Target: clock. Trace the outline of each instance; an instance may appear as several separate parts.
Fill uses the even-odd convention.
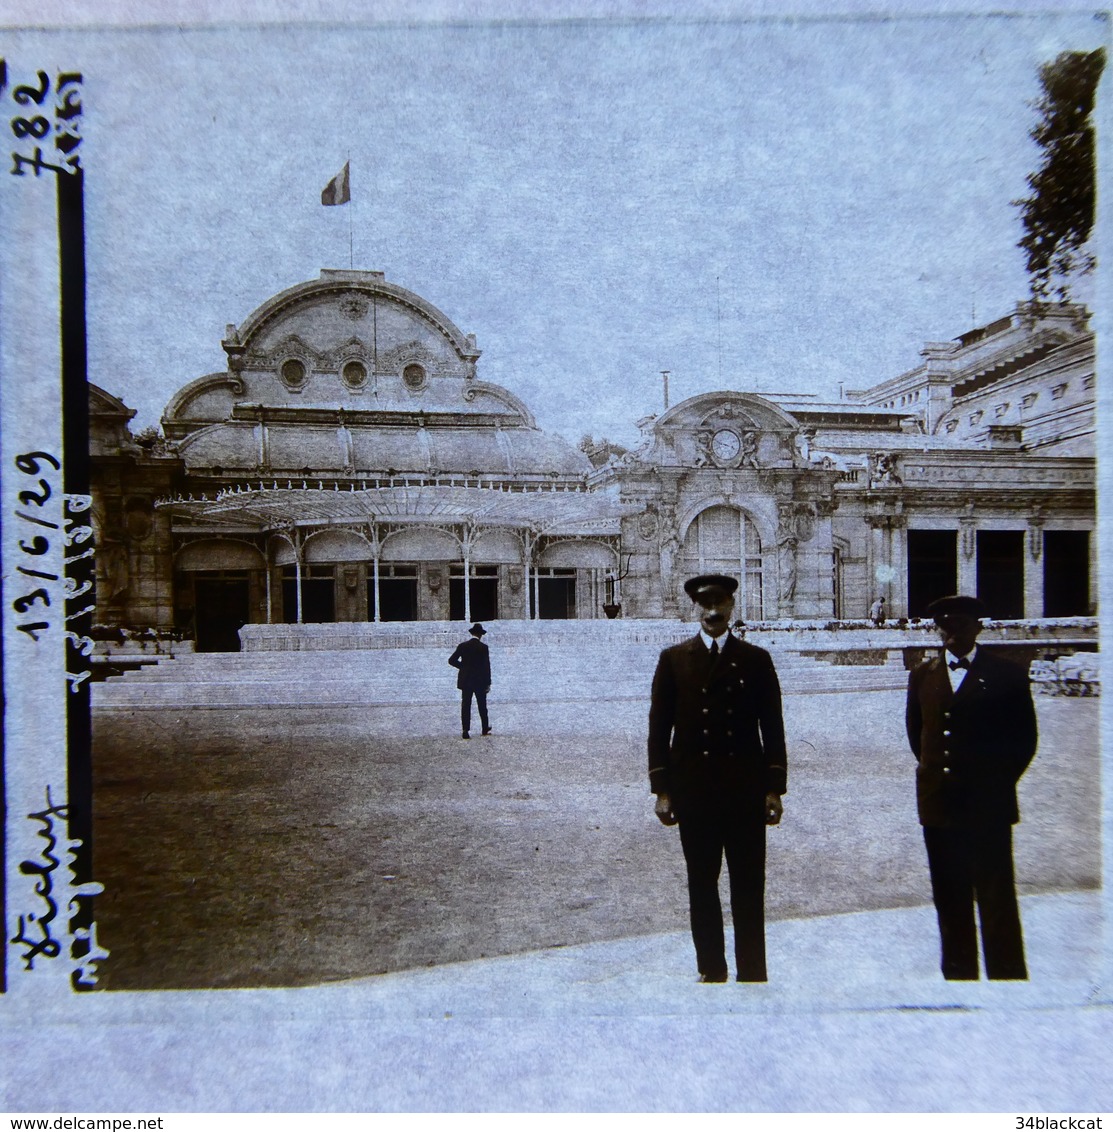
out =
[[[729,463],[737,458],[741,449],[741,442],[739,436],[733,431],[729,429],[720,429],[713,434],[711,440],[711,452],[716,460],[723,463]]]

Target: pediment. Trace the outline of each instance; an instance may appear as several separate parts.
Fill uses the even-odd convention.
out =
[[[741,428],[764,432],[797,432],[800,426],[795,419],[774,403],[756,394],[731,391],[720,391],[695,396],[671,408],[655,421],[653,427],[656,433],[708,429],[716,426]]]

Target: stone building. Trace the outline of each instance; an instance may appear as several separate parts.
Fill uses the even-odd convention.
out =
[[[916,369],[831,404],[806,396],[708,391],[641,422],[642,440],[631,452],[597,443],[588,455],[538,429],[529,408],[507,389],[479,380],[477,342],[426,301],[373,272],[328,270],[266,302],[223,339],[228,368],[185,385],[168,403],[160,435],[129,435],[130,409],[102,389],[92,389],[92,445],[98,538],[98,621],[103,625],[186,630],[202,650],[234,649],[243,623],[691,616],[680,585],[693,572],[722,571],[740,578],[739,610],[748,620],[860,618],[884,594],[891,616],[917,616],[941,592],[977,592],[1002,619],[1092,613],[1095,497],[1093,340],[1082,307],[1019,305],[1011,315],[949,343],[928,343]]]

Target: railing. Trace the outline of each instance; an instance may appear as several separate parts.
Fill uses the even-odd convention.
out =
[[[244,652],[451,647],[468,636],[468,621],[417,621],[413,622],[353,622],[302,624],[247,624],[239,631]],[[867,620],[843,621],[828,620],[786,621],[748,622],[745,638],[758,646],[779,650],[816,651],[925,649],[938,647],[938,632],[931,621],[897,623],[893,620],[879,628]],[[644,619],[622,618],[615,620],[503,620],[484,623],[492,641],[502,646],[573,645],[595,646],[641,644],[664,647],[695,635],[697,624],[673,619]],[[1098,621],[1092,617],[1016,621],[986,621],[980,640],[988,644],[1048,644],[1093,647],[1098,640]]]

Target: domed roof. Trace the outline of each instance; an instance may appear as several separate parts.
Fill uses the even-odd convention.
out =
[[[263,425],[238,420],[202,428],[179,442],[179,450],[189,470],[249,471],[260,474],[296,475],[304,472],[361,475],[401,472],[494,476],[535,475],[583,476],[592,470],[588,458],[561,438],[549,436],[537,429],[481,427],[421,427],[390,425],[363,427],[335,416],[333,423],[267,423],[263,438],[258,434]]]
[[[229,359],[229,371],[210,374],[183,387],[170,402],[162,421],[167,438],[176,441],[189,470],[249,470],[263,474],[300,474],[305,471],[355,475],[397,470],[431,474],[536,475],[581,476],[591,471],[588,459],[565,441],[540,432],[528,407],[508,390],[476,379],[477,350],[474,336],[464,334],[436,307],[405,289],[386,282],[381,272],[324,270],[320,279],[296,285],[262,304],[239,328],[229,325],[223,345]]]

